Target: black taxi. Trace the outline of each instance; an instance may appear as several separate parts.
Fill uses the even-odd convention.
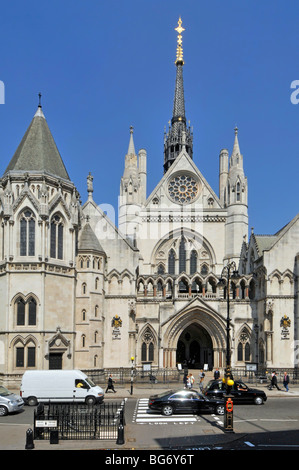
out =
[[[241,380],[236,380],[231,388],[230,393],[232,397],[234,404],[246,404],[253,403],[257,405],[263,404],[267,399],[266,393],[262,390],[252,388],[247,385]],[[211,380],[203,390],[203,394],[207,397],[214,398],[223,398],[226,393],[226,384],[221,380]]]

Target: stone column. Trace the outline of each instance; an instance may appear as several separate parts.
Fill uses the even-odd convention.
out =
[[[272,363],[273,359],[272,354],[272,332],[265,332],[266,336],[266,359],[267,365],[271,365],[268,363]]]

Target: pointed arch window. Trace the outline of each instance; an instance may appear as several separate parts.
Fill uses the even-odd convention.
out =
[[[26,325],[31,326],[35,326],[37,321],[37,305],[36,301],[33,297],[29,298],[29,300],[25,302],[26,301],[22,298],[20,297],[16,300],[15,304],[16,312],[16,322],[17,326],[24,326]]]
[[[154,340],[153,334],[149,327],[147,328],[143,335],[143,340],[141,346],[141,360],[144,362],[153,362],[154,360],[155,351]]]
[[[21,298],[17,300],[17,325],[20,326],[26,325],[25,324],[25,301]]]
[[[236,189],[236,201],[239,202],[240,202],[241,198],[240,183],[241,182],[237,182]]]
[[[190,259],[190,273],[191,275],[197,272],[197,254],[196,250],[192,250],[191,252]]]
[[[208,266],[205,264],[204,263],[201,267],[201,274],[202,276],[206,276],[208,274],[209,270]]]
[[[153,360],[154,362],[154,344],[151,342],[148,347],[148,360],[152,362]]]
[[[20,256],[35,256],[35,216],[31,210],[27,209],[22,214],[20,220]]]
[[[51,221],[50,234],[50,257],[53,258],[59,259],[63,259],[63,221],[59,214],[57,214],[52,217]]]
[[[186,256],[185,241],[183,237],[182,236],[179,248],[179,273],[187,271],[186,270]]]
[[[147,346],[145,342],[142,343],[141,354],[141,359],[142,361],[146,361],[147,359]]]
[[[243,346],[241,342],[238,343],[238,347],[237,349],[238,353],[237,358],[238,356],[238,361],[243,361]]]
[[[28,324],[31,326],[36,325],[36,309],[37,305],[35,300],[33,297],[29,299],[28,306]]]
[[[164,265],[160,263],[158,266],[158,268],[157,273],[160,274],[164,274],[165,272]]]
[[[243,330],[240,336],[240,340],[238,344],[237,353],[238,362],[239,361],[247,361],[247,362],[251,360],[251,356],[250,339],[248,333],[244,330]]]
[[[27,344],[29,345],[20,345],[19,343],[15,350],[16,365],[17,369],[19,367],[35,367],[36,363],[36,346],[31,343]]]
[[[172,248],[169,253],[168,260],[168,273],[174,275],[175,273],[175,252]]]

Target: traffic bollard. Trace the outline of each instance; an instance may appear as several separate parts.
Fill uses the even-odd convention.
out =
[[[31,428],[29,428],[26,432],[26,442],[25,449],[28,450],[34,449],[33,434],[33,432]]]
[[[121,445],[123,445],[125,441],[124,440],[124,424],[123,426],[124,419],[123,410],[121,410],[120,413],[120,417],[118,429],[118,435],[117,439],[116,444]]]

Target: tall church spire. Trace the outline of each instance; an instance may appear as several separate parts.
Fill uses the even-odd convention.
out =
[[[176,67],[176,76],[174,100],[173,109],[173,113],[169,130],[167,134],[165,132],[164,143],[164,174],[168,169],[182,150],[185,149],[192,159],[193,153],[193,137],[189,127],[186,126],[185,105],[184,94],[183,71],[184,62],[183,57],[182,32],[186,30],[182,26],[182,21],[179,17],[178,27],[174,29],[178,32],[177,41],[176,59],[175,63]]]

